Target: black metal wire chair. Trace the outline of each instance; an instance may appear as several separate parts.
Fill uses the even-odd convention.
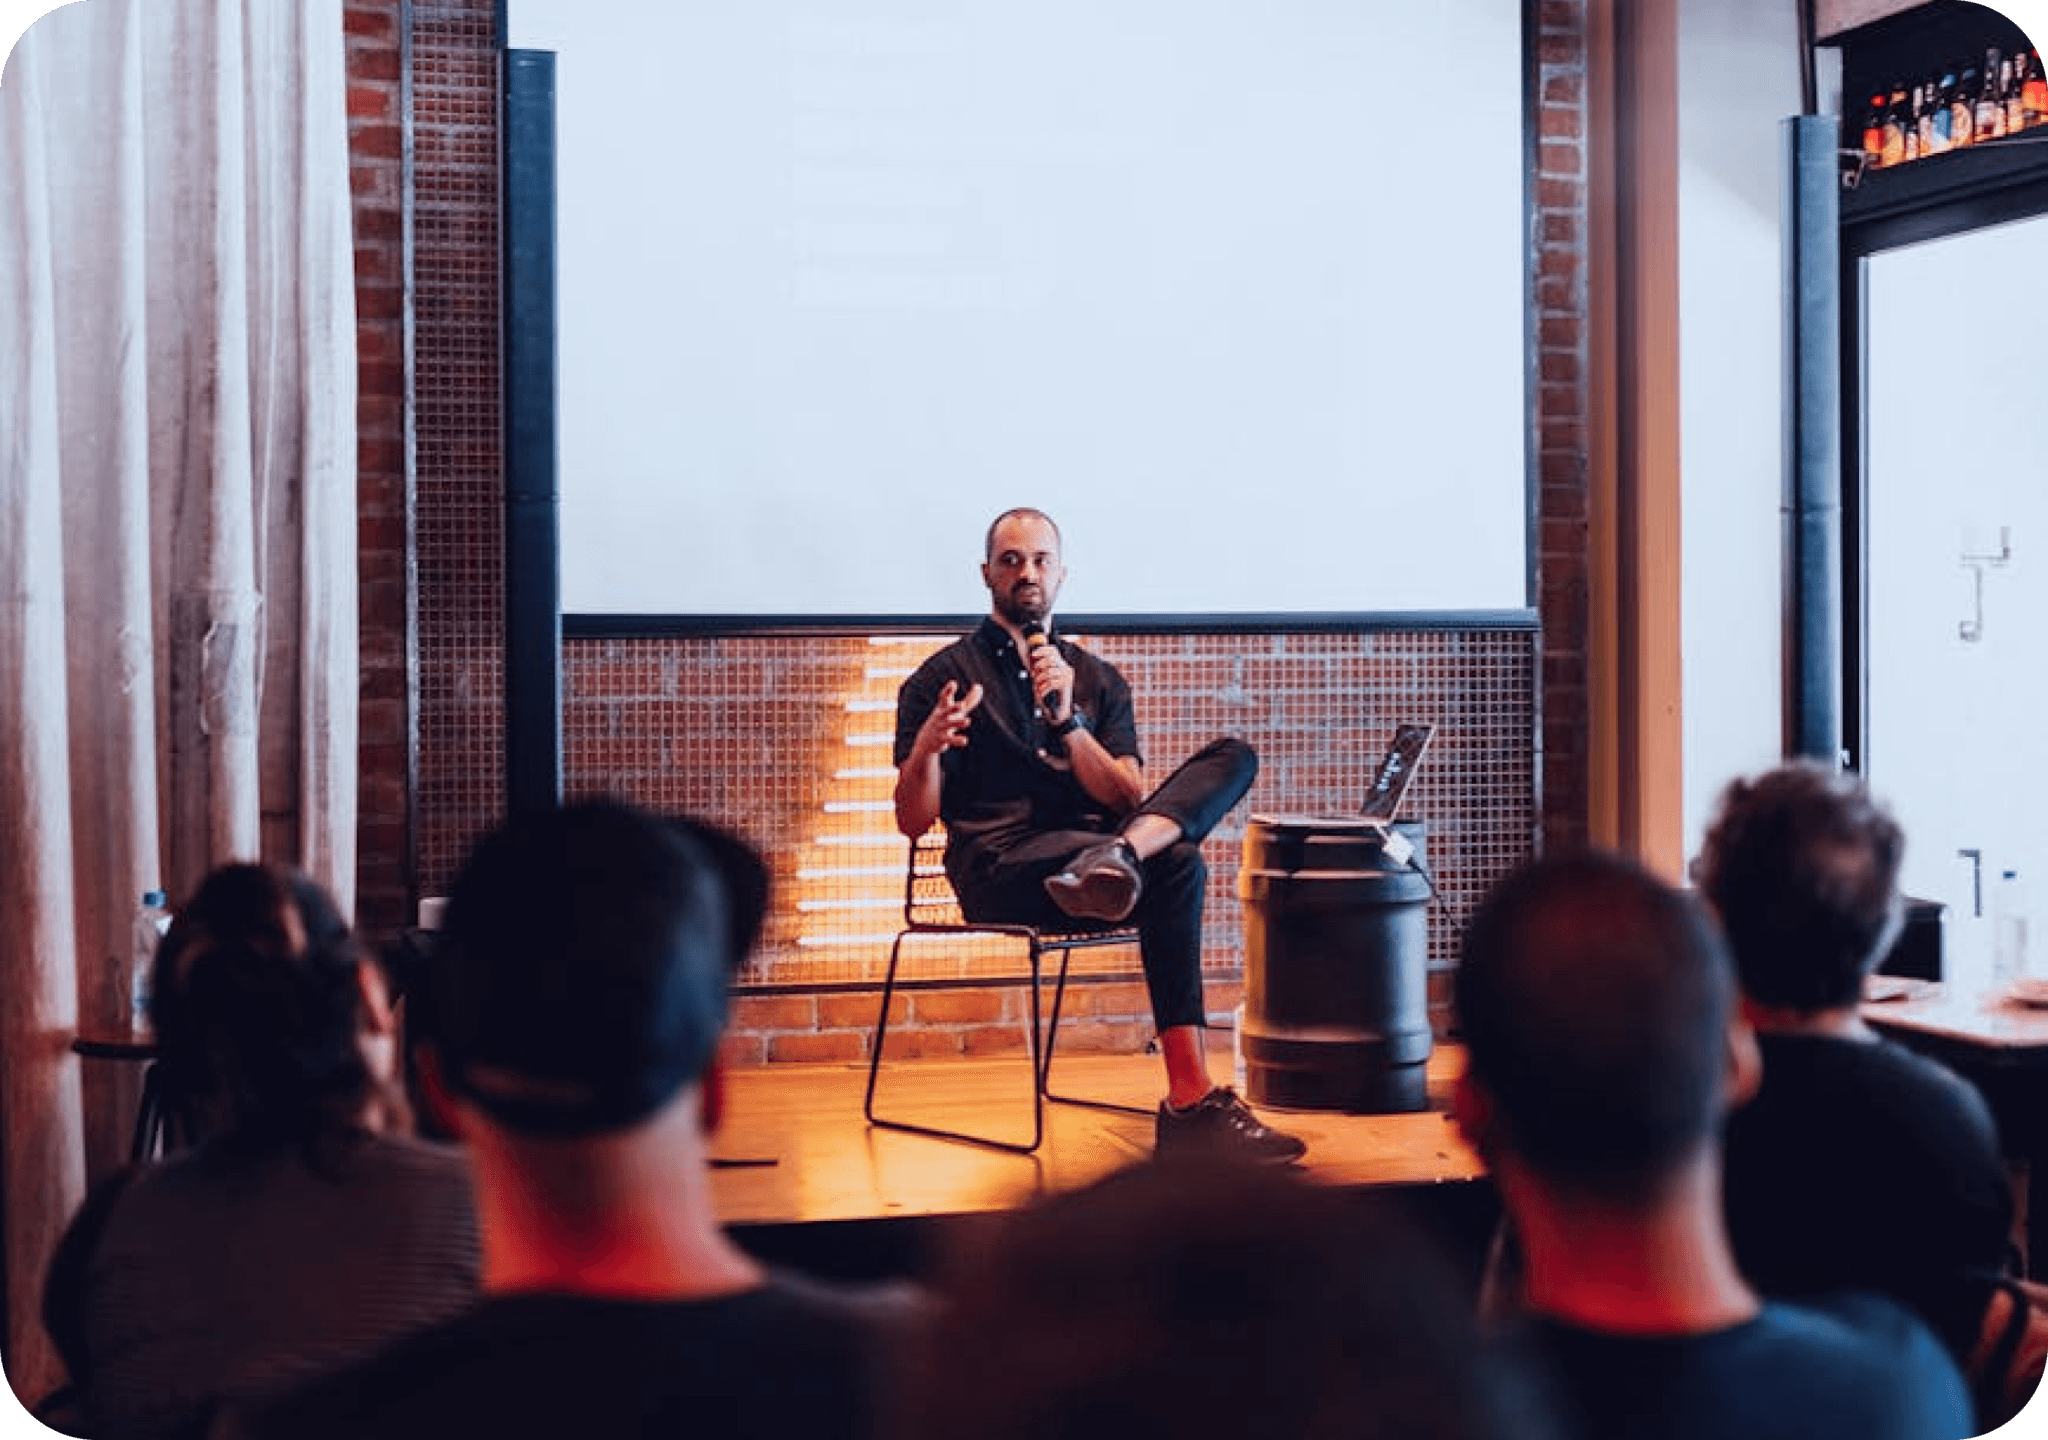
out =
[[[936,828],[913,841],[908,858],[902,928],[893,942],[870,1052],[864,1112],[870,1125],[961,1141],[1019,1153],[1035,1153],[1044,1136],[1044,1106],[1049,1101],[1149,1115],[1150,1111],[1126,1104],[1053,1093],[1050,1078],[1060,1017],[1073,951],[1135,944],[1139,934],[1133,926],[1055,932],[1021,924],[968,921],[943,869],[944,831]],[[895,991],[1026,985],[1030,988],[1029,1024],[1033,1118],[1030,1140],[1023,1142],[885,1117],[876,1110],[876,1089]],[[1028,974],[1020,977],[968,975],[899,979],[899,969],[905,941],[914,936],[1008,937],[1026,946]],[[1043,990],[1046,953],[1059,954],[1058,976],[1049,1015],[1044,1015]]]

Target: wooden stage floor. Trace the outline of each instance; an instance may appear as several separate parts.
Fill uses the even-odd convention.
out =
[[[866,1066],[774,1066],[731,1071],[725,1120],[714,1142],[714,1190],[722,1219],[737,1229],[973,1216],[1022,1206],[1038,1195],[1076,1188],[1149,1157],[1162,1073],[1155,1055],[1060,1056],[1052,1074],[1057,1091],[1144,1107],[1143,1116],[1059,1103],[1047,1106],[1045,1142],[1033,1156],[869,1126],[861,1113]],[[1477,1180],[1482,1168],[1447,1116],[1450,1087],[1464,1059],[1460,1047],[1439,1045],[1428,1066],[1430,1111],[1398,1115],[1265,1111],[1262,1117],[1303,1137],[1310,1147],[1301,1168],[1313,1181],[1348,1187],[1439,1187]],[[1029,1063],[1018,1055],[991,1059],[908,1060],[884,1066],[878,1099],[885,1116],[1029,1139]],[[1227,1055],[1213,1068],[1228,1074]]]

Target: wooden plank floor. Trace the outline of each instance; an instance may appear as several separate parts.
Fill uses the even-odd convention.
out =
[[[1161,1075],[1157,1056],[1060,1056],[1053,1074],[1055,1091],[1143,1106],[1144,1116],[1059,1104],[1047,1106],[1045,1142],[1034,1156],[868,1126],[862,1112],[865,1066],[775,1066],[732,1071],[724,1123],[716,1139],[714,1185],[721,1216],[730,1225],[786,1225],[976,1214],[1016,1207],[1041,1194],[1079,1187],[1149,1156]],[[1483,1170],[1445,1113],[1464,1056],[1458,1047],[1439,1045],[1428,1066],[1430,1111],[1401,1115],[1356,1116],[1329,1112],[1264,1112],[1264,1118],[1302,1136],[1310,1147],[1303,1167],[1314,1180],[1345,1186],[1423,1186],[1475,1179]],[[905,1061],[884,1067],[878,1101],[885,1116],[1029,1138],[1029,1062],[1019,1057]]]

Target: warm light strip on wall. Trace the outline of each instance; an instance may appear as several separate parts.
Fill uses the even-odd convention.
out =
[[[843,740],[856,762],[834,770],[816,812],[826,824],[808,843],[815,848],[794,873],[800,893],[794,903],[800,930],[816,925],[858,923],[856,918],[899,909],[906,842],[881,816],[893,814],[894,805],[881,782],[895,779],[895,768],[884,763],[897,739],[893,725],[899,685],[931,651],[950,638],[948,637],[868,636],[874,655],[839,698],[845,720]],[[874,934],[798,934],[795,944],[803,950],[853,951],[887,945],[895,938],[892,931]]]

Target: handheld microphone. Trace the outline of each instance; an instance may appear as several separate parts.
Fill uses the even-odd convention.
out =
[[[1034,619],[1026,622],[1022,627],[1022,633],[1028,650],[1033,652],[1052,644],[1042,623]],[[1062,693],[1055,687],[1046,691],[1040,698],[1041,707],[1049,713],[1057,709]]]

